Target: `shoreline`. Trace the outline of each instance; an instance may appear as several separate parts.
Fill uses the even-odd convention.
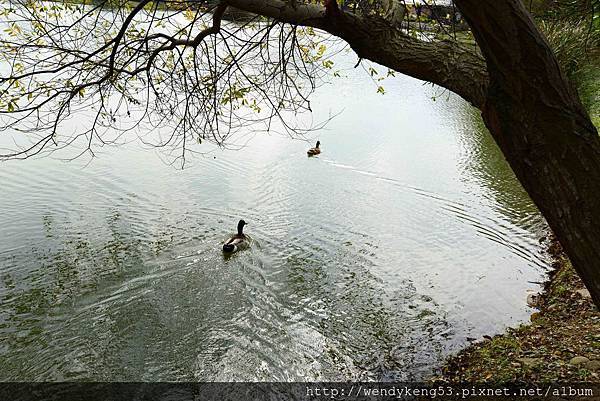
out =
[[[593,303],[590,295],[556,239],[551,239],[548,245],[548,251],[552,258],[552,269],[548,274],[548,278],[539,294],[528,296],[528,303],[539,310],[530,316],[530,322],[514,328],[508,328],[505,333],[491,337],[487,336],[447,358],[437,376],[430,380],[456,384],[461,382],[497,384],[520,382],[530,383],[539,382],[577,382],[600,383],[600,312]]]

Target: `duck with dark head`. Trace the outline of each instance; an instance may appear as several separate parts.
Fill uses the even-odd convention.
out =
[[[226,241],[223,245],[223,253],[233,253],[243,247],[247,246],[248,240],[247,236],[243,232],[243,227],[248,224],[243,220],[239,220],[237,228],[237,233]]]
[[[318,141],[317,140],[316,145],[314,148],[310,148],[307,152],[308,157],[312,156],[317,155],[321,153],[321,151],[319,147],[320,145],[320,141]]]

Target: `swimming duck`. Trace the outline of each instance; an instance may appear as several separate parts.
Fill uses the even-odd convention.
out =
[[[227,253],[231,253],[236,252],[239,248],[247,245],[247,238],[243,231],[243,227],[248,224],[243,220],[239,220],[237,228],[237,234],[231,237],[223,246],[223,252]]]
[[[320,141],[318,141],[317,140],[316,145],[314,148],[310,148],[307,152],[308,157],[309,156],[312,156],[317,155],[321,153],[321,151],[319,147],[320,145]]]

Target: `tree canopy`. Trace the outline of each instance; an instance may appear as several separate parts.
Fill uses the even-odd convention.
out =
[[[417,18],[411,26],[405,3],[385,1],[347,4],[344,11],[331,1],[326,9],[321,4],[276,0],[234,0],[217,3],[193,1],[142,1],[135,3],[126,0],[41,2],[30,0],[17,0],[3,5],[1,12],[5,20],[0,42],[3,70],[0,79],[0,111],[4,128],[10,128],[22,133],[11,146],[0,150],[0,159],[26,158],[41,153],[53,152],[77,144],[85,154],[93,155],[94,147],[118,142],[122,131],[136,128],[141,132],[168,125],[173,135],[152,140],[153,145],[167,148],[174,159],[184,163],[186,152],[193,152],[197,142],[210,141],[225,147],[233,134],[250,126],[255,130],[271,130],[274,117],[289,134],[301,135],[308,128],[293,123],[293,115],[310,109],[309,95],[325,74],[335,75],[335,66],[329,57],[334,48],[340,50],[323,31],[345,40],[361,59],[371,60],[390,68],[440,85],[460,94],[474,104],[481,104],[487,79],[484,60],[474,45],[454,40],[440,22],[429,19],[428,24],[438,24],[438,33],[417,33]],[[82,110],[87,111],[91,123],[74,132],[63,129],[63,122]],[[410,25],[402,28],[402,20]]]

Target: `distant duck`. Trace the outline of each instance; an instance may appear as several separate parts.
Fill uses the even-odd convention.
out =
[[[308,157],[309,156],[312,156],[317,155],[321,153],[321,151],[319,147],[320,145],[320,141],[318,141],[317,140],[316,145],[314,148],[310,148],[307,152]]]
[[[234,253],[242,247],[247,246],[248,242],[247,236],[243,232],[243,227],[248,224],[243,219],[238,222],[237,230],[237,234],[231,237],[223,246],[223,253]]]

